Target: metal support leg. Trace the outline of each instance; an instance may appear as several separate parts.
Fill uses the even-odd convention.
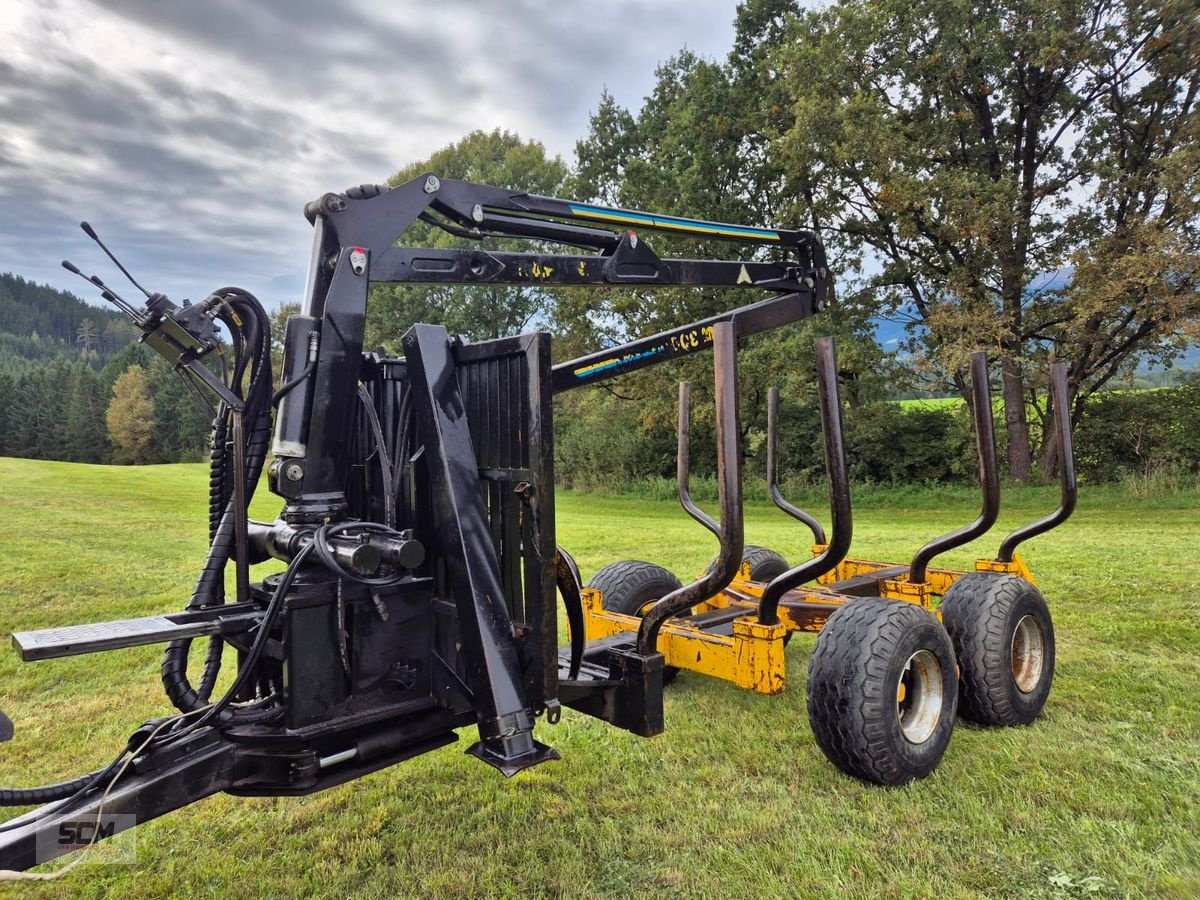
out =
[[[512,625],[506,606],[498,562],[479,484],[479,473],[447,331],[441,326],[415,325],[403,338],[431,483],[435,526],[458,609],[459,626],[467,655],[469,681],[476,705],[481,741],[468,750],[508,775],[544,760],[558,757],[556,752],[532,739],[533,717],[527,701]]]

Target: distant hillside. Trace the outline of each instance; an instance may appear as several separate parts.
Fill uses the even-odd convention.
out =
[[[90,360],[94,365],[101,365],[135,339],[137,330],[118,312],[91,305],[72,294],[49,286],[36,284],[12,273],[0,273],[0,368],[21,368],[21,361],[40,363],[58,358]]]

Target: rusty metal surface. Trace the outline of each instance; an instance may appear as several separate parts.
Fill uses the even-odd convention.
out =
[[[1000,507],[1000,487],[986,354],[978,351],[971,356],[973,409],[980,468],[980,479],[983,496],[983,507],[978,518],[969,525],[933,539],[918,550],[911,563],[908,581],[912,583],[925,582],[928,564],[938,555],[967,543],[985,534],[995,523]]]
[[[785,593],[832,570],[848,553],[852,538],[852,513],[847,460],[837,379],[836,348],[832,337],[821,337],[816,343],[818,383],[832,517],[832,537],[827,547],[817,556],[777,576],[765,589],[759,607],[759,622],[772,625],[778,621],[778,604]]]
[[[742,500],[740,420],[738,412],[738,383],[736,334],[732,323],[717,323],[714,327],[714,351],[717,457],[720,522],[715,532],[720,542],[720,549],[716,562],[704,576],[662,598],[647,611],[639,627],[637,644],[639,653],[646,655],[655,652],[659,632],[667,619],[718,593],[732,581],[741,563],[744,541]],[[680,431],[680,456],[685,453],[686,432]],[[685,476],[688,468],[684,463],[679,469]],[[681,503],[686,493],[686,484],[680,494]],[[681,406],[681,425],[686,422]],[[681,400],[687,393],[681,390]]]
[[[777,476],[778,468],[778,435],[779,391],[777,387],[770,387],[768,395],[767,451],[767,478],[769,494],[775,506],[790,516],[806,525],[813,533],[814,543],[824,545],[827,540],[823,526],[815,517],[806,511],[788,502],[783,496],[778,484]]]
[[[567,616],[570,634],[570,653],[567,677],[573,680],[579,677],[586,640],[586,627],[581,595],[582,589],[582,582],[578,566],[571,554],[561,547],[556,548],[556,573],[557,587],[562,597]]]
[[[1058,457],[1061,487],[1061,505],[1051,514],[1012,532],[1002,541],[997,556],[997,562],[1012,563],[1017,547],[1024,541],[1047,532],[1066,521],[1074,511],[1077,500],[1077,488],[1071,427],[1066,364],[1060,361],[1053,364],[1051,370],[1051,387],[1054,409],[1054,422],[1058,445]]]
[[[681,505],[691,518],[707,529],[720,541],[722,537],[720,524],[698,507],[691,498],[689,487],[690,473],[690,421],[691,387],[690,382],[681,382],[679,386],[679,404],[677,442],[677,496]]]

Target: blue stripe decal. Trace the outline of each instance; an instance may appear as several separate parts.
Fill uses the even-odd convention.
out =
[[[778,231],[763,228],[706,222],[671,216],[653,215],[581,204],[568,204],[571,211],[578,215],[641,223],[651,226],[664,227],[677,227],[710,232],[742,235],[750,237],[770,237],[779,239]]]
[[[661,347],[650,350],[641,353],[612,360],[601,364],[575,370],[575,374],[577,378],[584,378],[592,376],[597,372],[603,371],[608,369],[661,353],[666,348]]]

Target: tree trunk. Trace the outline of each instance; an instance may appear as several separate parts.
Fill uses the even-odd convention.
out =
[[[1059,476],[1058,456],[1058,437],[1050,421],[1048,419],[1046,431],[1039,457],[1039,467],[1042,484],[1050,484]]]
[[[1002,392],[1007,440],[1007,459],[1009,476],[1017,482],[1025,483],[1029,480],[1031,464],[1030,440],[1024,393],[1024,370],[1021,360],[1013,356],[1005,356],[1002,362]]]

